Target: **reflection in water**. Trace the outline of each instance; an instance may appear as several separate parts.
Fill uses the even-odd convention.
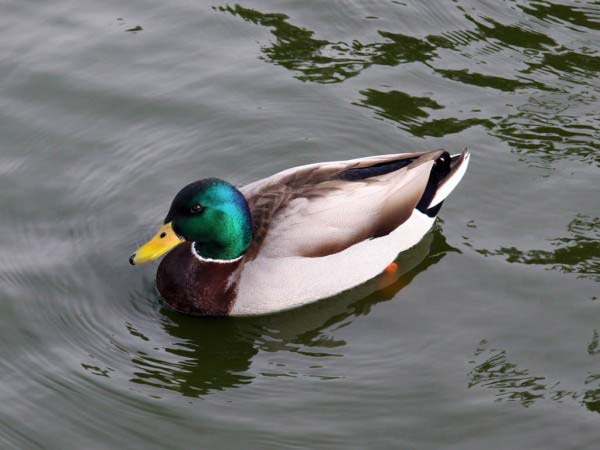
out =
[[[425,97],[414,97],[398,91],[383,92],[370,89],[360,93],[366,97],[356,104],[375,110],[379,116],[399,122],[402,128],[414,135],[420,137],[430,136],[439,137],[459,132],[476,125],[481,125],[489,128],[493,126],[492,122],[483,119],[473,118],[461,120],[454,118],[437,119],[428,121],[421,120],[430,116],[423,108],[437,110],[445,108],[438,103]]]
[[[543,398],[547,389],[544,377],[530,375],[527,369],[520,369],[517,365],[507,361],[506,350],[486,349],[487,341],[482,340],[475,353],[476,359],[485,358],[483,362],[472,361],[475,366],[469,373],[469,388],[477,386],[487,387],[496,391],[497,400],[518,401],[524,406],[530,406],[536,399]]]
[[[131,361],[136,369],[130,382],[176,391],[185,396],[196,397],[214,390],[221,390],[228,387],[236,387],[250,382],[253,378],[245,374],[249,367],[251,359],[257,352],[243,329],[234,321],[218,319],[206,319],[201,322],[196,318],[184,316],[165,310],[165,317],[162,323],[164,331],[169,335],[178,339],[169,347],[163,350],[175,359],[166,361],[158,356],[140,351]]]
[[[551,245],[557,248],[553,251],[541,250],[532,250],[524,251],[515,247],[502,247],[494,251],[483,249],[475,250],[485,256],[505,256],[508,263],[516,263],[547,266],[548,270],[558,270],[565,273],[575,273],[580,278],[588,278],[593,280],[600,281],[600,218],[586,216],[579,214],[567,227],[571,235],[564,238],[558,238],[550,240]]]
[[[414,123],[417,119],[429,117],[429,113],[424,109],[439,110],[445,108],[435,101],[426,97],[414,97],[402,92],[396,91],[383,92],[373,89],[369,89],[360,93],[366,98],[360,104],[376,111],[378,115],[389,119],[408,124]]]
[[[588,18],[589,10],[544,2],[540,4],[517,6],[525,13],[535,17],[537,28],[533,29],[530,22],[520,21],[509,26],[489,17],[464,16],[470,27],[420,38],[379,30],[382,42],[361,43],[358,39],[347,42],[331,42],[314,38],[314,31],[291,24],[286,14],[264,13],[238,5],[215,8],[261,26],[269,27],[277,41],[261,47],[265,60],[293,71],[299,80],[323,83],[339,83],[354,77],[373,65],[394,66],[406,63],[423,63],[426,71],[457,83],[457,89],[466,85],[485,90],[491,89],[510,94],[516,97],[504,106],[501,115],[497,107],[491,107],[488,112],[475,95],[473,104],[443,105],[436,101],[396,90],[385,92],[370,89],[360,92],[364,98],[354,104],[374,110],[378,116],[397,122],[402,129],[417,137],[441,137],[460,132],[474,126],[483,126],[499,139],[509,144],[517,153],[551,162],[558,159],[573,158],[600,165],[598,113],[597,108],[597,77],[600,70],[600,56],[577,41],[558,42],[543,31],[557,23],[591,29],[598,29],[598,24]],[[514,59],[514,64],[504,66],[512,74],[480,73],[476,68],[493,73],[498,57]],[[443,116],[430,120],[426,109],[445,110]],[[478,112],[473,117],[464,117],[463,111]],[[474,61],[472,53],[477,53],[480,62]],[[465,68],[456,68],[456,64],[464,64]]]
[[[356,40],[349,43],[313,39],[314,32],[291,24],[287,15],[275,13],[264,13],[238,5],[232,6],[228,5],[216,8],[220,11],[227,12],[254,24],[273,28],[271,32],[276,38],[276,42],[261,48],[267,61],[300,73],[296,78],[305,81],[324,83],[337,83],[353,77],[372,65],[394,66],[401,63],[418,62],[427,62],[433,58],[435,46],[424,40],[402,34],[380,31],[379,34],[388,41],[364,44]]]
[[[543,58],[538,63],[530,63],[528,69],[522,72],[528,74],[540,70],[544,70],[553,69],[558,72],[566,74],[566,79],[569,79],[569,73],[574,73],[575,77],[579,75],[596,75],[600,70],[600,57],[587,54],[570,51],[563,51],[559,53],[544,53]]]
[[[594,330],[593,335],[592,341],[588,344],[588,354],[592,355],[600,353],[600,336],[597,330]]]
[[[593,16],[594,13],[591,5],[587,8],[583,4],[577,7],[547,2],[533,3],[535,2],[529,2],[517,6],[522,10],[535,17],[550,23],[556,22],[556,19],[559,19],[570,24],[594,30],[600,30],[600,22],[588,19],[588,15]],[[597,18],[597,10],[596,15]]]
[[[218,7],[219,11],[227,12],[239,17],[251,23],[267,27],[272,27],[272,33],[277,39],[272,45],[261,47],[266,61],[271,62],[296,72],[300,72],[297,78],[304,81],[312,81],[324,83],[335,83],[357,75],[362,70],[369,65],[368,52],[359,44],[331,43],[325,40],[318,40],[313,38],[314,32],[291,24],[287,21],[289,17],[284,14],[270,13],[262,13],[256,10],[237,5],[233,7],[227,6]]]
[[[461,83],[484,88],[490,88],[505,92],[513,92],[519,89],[534,88],[540,90],[557,90],[548,87],[541,83],[536,81],[523,79],[511,79],[505,78],[473,72],[470,72],[466,69],[458,70],[436,69],[436,72],[446,78]]]
[[[595,386],[595,388],[589,389],[584,392],[582,401],[589,410],[600,414],[600,374],[591,374],[586,378],[585,382],[584,382],[586,386]]]
[[[499,49],[506,47],[517,47],[525,49],[540,50],[545,50],[551,47],[559,45],[553,39],[541,33],[528,29],[523,26],[504,25],[491,18],[485,17],[479,20],[465,14],[465,18],[476,25],[476,32],[477,40],[489,41],[503,44]]]
[[[314,358],[342,356],[346,342],[335,337],[335,331],[347,325],[357,316],[367,314],[375,304],[391,299],[418,274],[439,261],[446,253],[458,251],[449,246],[437,227],[416,246],[400,255],[397,260],[400,270],[395,274],[385,274],[345,294],[292,311],[264,317],[229,319],[201,319],[180,315],[164,309],[163,328],[172,343],[164,348],[165,356],[155,347],[153,352],[139,351],[132,360],[136,371],[130,381],[137,384],[175,391],[185,396],[194,397],[201,396],[216,390],[238,387],[251,382],[257,375],[250,370],[252,358],[260,351],[267,352],[289,352]],[[259,375],[266,376],[295,376],[295,372],[282,365]],[[148,339],[128,324],[128,332],[144,341]]]
[[[578,401],[591,411],[600,413],[600,374],[590,374],[585,378],[583,389],[575,391],[560,389],[560,381],[550,381],[545,377],[531,374],[528,370],[520,367],[516,364],[509,361],[506,350],[489,348],[488,341],[484,339],[480,343],[474,354],[475,359],[469,363],[475,365],[468,374],[468,388],[483,387],[493,390],[497,401],[511,401],[519,403],[526,408],[541,399],[550,399],[555,401],[572,400]],[[597,341],[597,334],[595,330],[593,341]]]
[[[598,143],[600,139],[600,128],[598,128],[597,100],[595,96],[588,93],[582,94],[548,94],[531,96],[526,103],[517,108],[517,112],[499,119],[491,133],[506,142],[517,152],[524,155],[537,155],[546,161],[551,162],[556,160],[575,157],[580,160],[600,165],[600,155]]]

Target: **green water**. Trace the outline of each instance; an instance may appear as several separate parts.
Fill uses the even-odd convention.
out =
[[[136,0],[121,2],[7,0],[0,5],[0,411],[0,449],[200,448],[289,449],[594,449],[600,439],[600,3],[592,1],[272,1],[217,2]],[[155,265],[129,267],[128,254],[157,230],[175,193],[186,183],[213,175],[241,185],[296,165],[402,151],[423,151],[443,147],[456,154],[466,145],[473,153],[467,176],[445,204],[435,229],[416,247],[399,257],[400,276],[376,280],[343,296],[291,312],[256,319],[204,320],[177,315],[164,309],[155,288]]]

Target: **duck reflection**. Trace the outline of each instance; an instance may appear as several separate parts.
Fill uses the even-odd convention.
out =
[[[163,308],[161,312],[163,316],[162,326],[170,342],[164,348],[164,352],[138,352],[132,361],[136,369],[130,382],[138,384],[172,390],[189,397],[197,397],[215,391],[238,387],[252,382],[256,375],[250,368],[254,356],[259,352],[292,352],[314,358],[341,356],[346,342],[335,337],[336,330],[352,322],[355,317],[367,314],[375,304],[391,299],[418,274],[440,261],[446,253],[459,251],[447,243],[439,228],[437,227],[416,246],[400,255],[396,262],[400,269],[394,274],[386,273],[347,293],[299,309],[270,316],[253,318],[211,318],[201,319],[177,314]],[[128,329],[131,334],[135,333],[134,328]]]
[[[140,352],[131,360],[136,368],[134,376],[130,381],[134,383],[176,391],[185,396],[194,397],[203,395],[213,390],[220,390],[231,387],[236,387],[250,383],[253,377],[247,374],[251,359],[257,352],[253,344],[254,335],[247,328],[232,320],[213,318],[201,319],[179,315],[169,310],[164,309],[163,329],[171,337],[176,339],[163,349],[168,355],[164,359],[160,353],[154,354]]]

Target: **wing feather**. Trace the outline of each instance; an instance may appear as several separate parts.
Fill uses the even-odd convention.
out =
[[[248,201],[254,224],[253,242],[247,253],[247,261],[255,258],[260,250],[261,257],[283,257],[294,256],[317,257],[336,253],[365,240],[387,235],[408,219],[423,195],[435,160],[444,152],[440,150],[435,152],[386,155],[347,161],[316,164],[289,169],[241,188]],[[403,160],[413,160],[408,164],[396,164],[399,168],[387,173],[380,168],[382,164],[391,163]],[[362,179],[358,175],[357,169],[364,169],[367,175],[376,174]],[[349,169],[353,176],[347,176]]]

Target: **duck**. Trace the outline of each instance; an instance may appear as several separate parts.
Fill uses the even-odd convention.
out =
[[[394,268],[394,261],[400,253],[416,245],[432,227],[445,199],[458,186],[468,167],[470,152],[466,150],[452,156],[445,150],[377,155],[343,161],[324,162],[294,167],[238,188],[222,179],[206,178],[188,184],[176,194],[161,227],[153,237],[130,255],[129,262],[133,265],[143,264],[164,256],[157,269],[156,286],[167,307],[180,313],[199,316],[252,316],[270,314],[292,309],[348,291]]]

